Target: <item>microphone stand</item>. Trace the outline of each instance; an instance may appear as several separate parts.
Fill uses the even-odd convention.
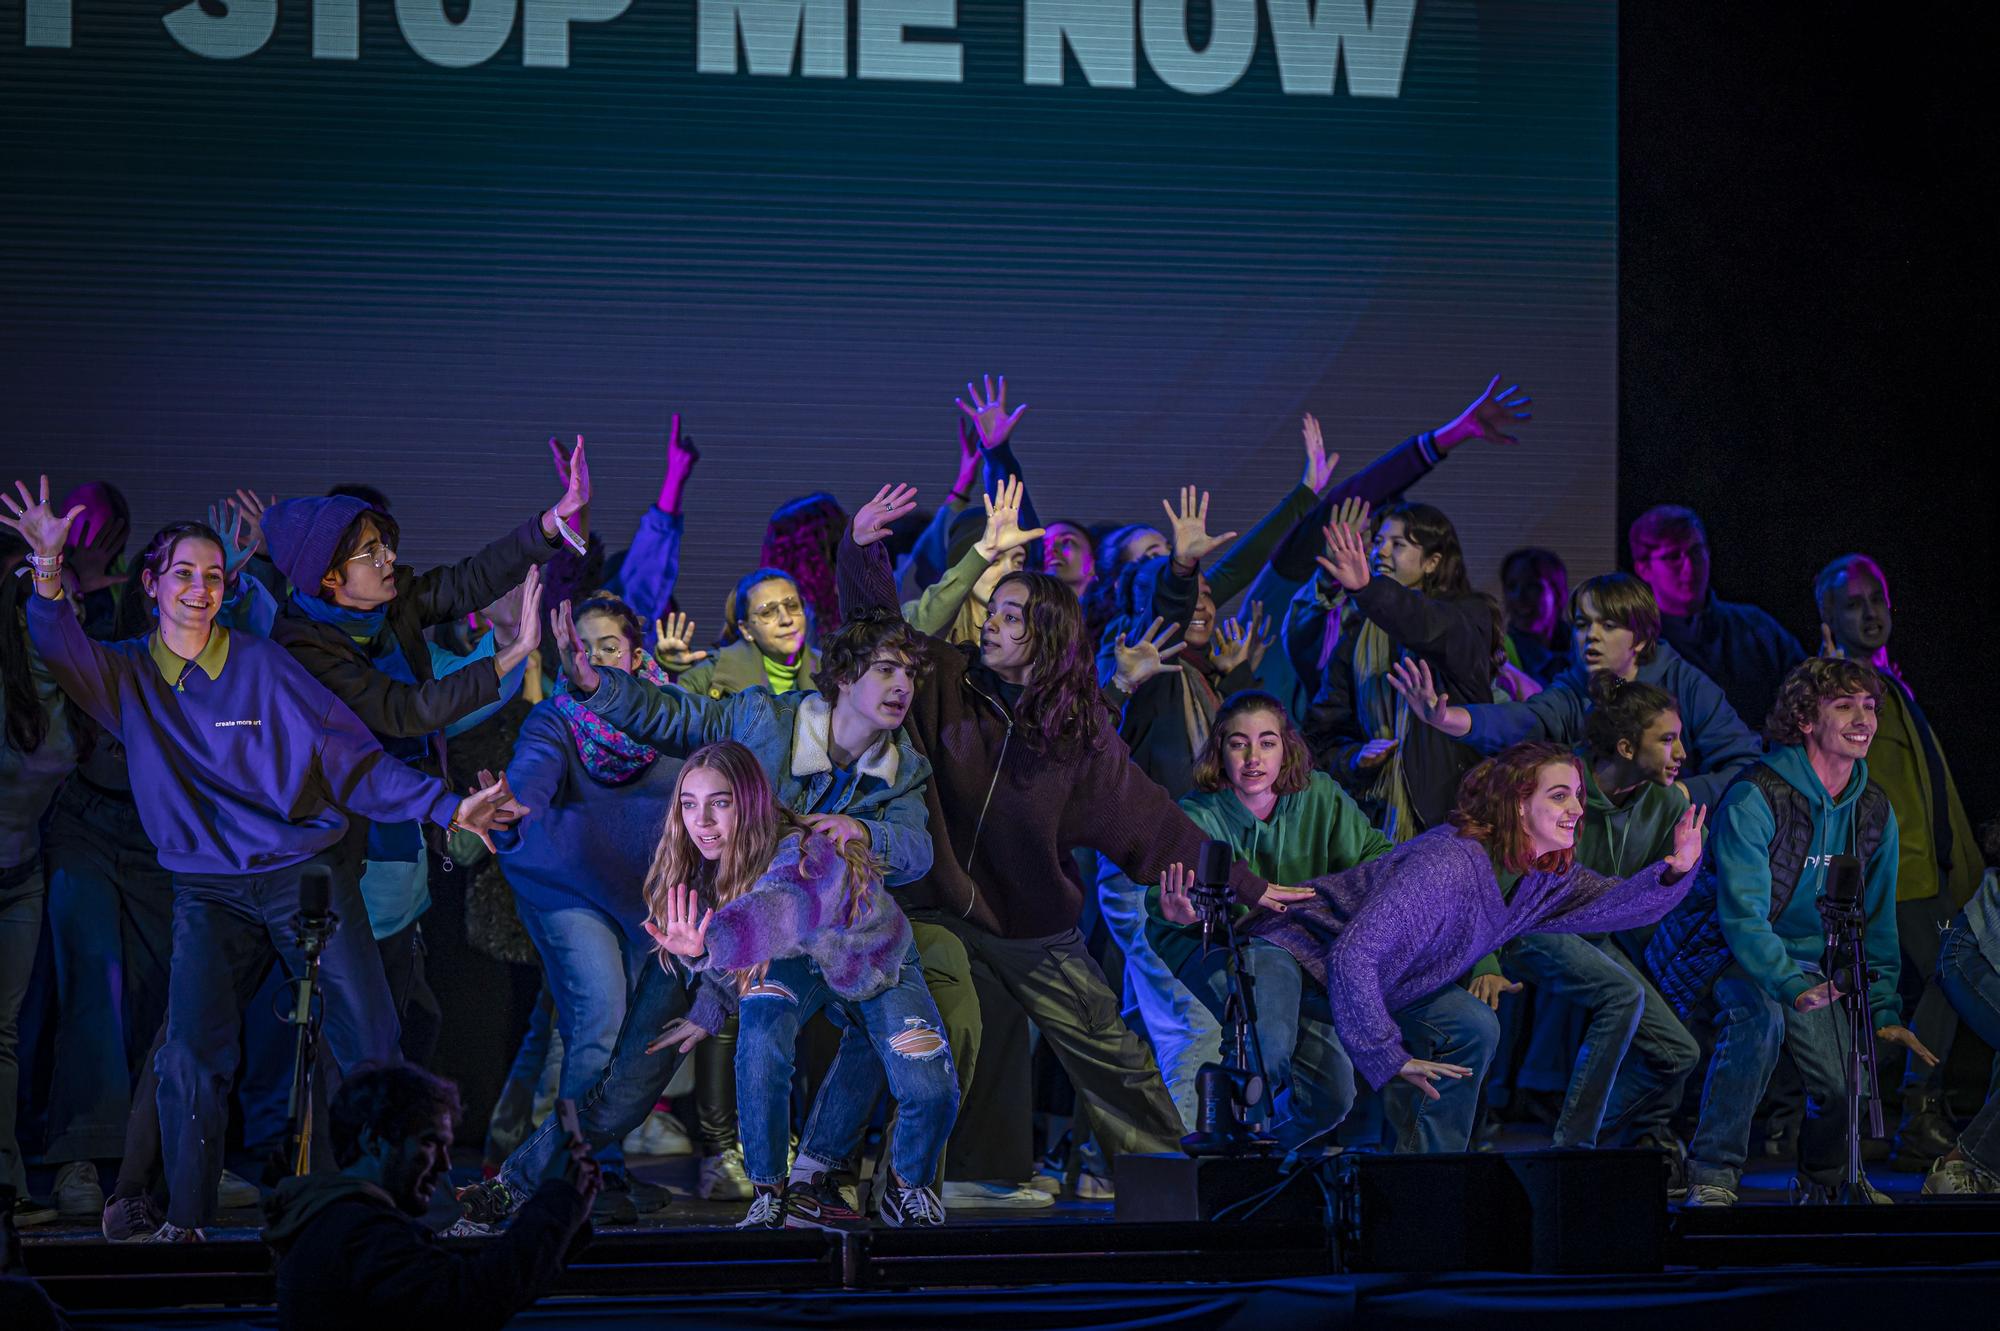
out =
[[[302,1176],[309,1172],[312,1143],[312,1097],[316,1082],[317,1054],[324,1004],[319,988],[320,958],[340,919],[330,910],[322,915],[309,915],[302,911],[294,919],[295,935],[305,961],[304,972],[291,982],[294,992],[292,1011],[283,1019],[298,1029],[288,1103],[288,1146],[294,1174]]]
[[[1835,1200],[1843,1204],[1870,1204],[1863,1185],[1861,1110],[1865,1098],[1869,1117],[1869,1136],[1882,1137],[1884,1129],[1879,1095],[1863,1091],[1879,1085],[1874,1033],[1870,1014],[1868,989],[1876,974],[1868,966],[1865,949],[1865,920],[1859,900],[1841,903],[1823,896],[1818,904],[1827,937],[1823,971],[1835,988],[1850,1041],[1846,1055],[1846,1158]]]
[[[1197,1129],[1182,1139],[1183,1150],[1190,1155],[1265,1155],[1277,1151],[1277,1143],[1250,1126],[1251,1115],[1265,1104],[1269,1082],[1257,1027],[1253,976],[1244,965],[1242,943],[1232,917],[1233,897],[1225,884],[1198,883],[1190,892],[1190,899],[1201,912],[1204,952],[1221,932],[1229,990],[1224,1016],[1234,1028],[1229,1062],[1204,1066],[1197,1075],[1198,1114]]]

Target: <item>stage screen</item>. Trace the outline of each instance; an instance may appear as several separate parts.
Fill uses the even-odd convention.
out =
[[[1190,481],[1215,490],[1216,527],[1246,528],[1300,473],[1299,413],[1317,412],[1347,473],[1409,434],[1449,419],[1498,373],[1534,393],[1536,419],[1518,450],[1469,445],[1415,491],[1455,517],[1481,586],[1514,544],[1552,545],[1582,577],[1615,559],[1615,5],[1506,0],[792,0],[0,0],[0,101],[6,127],[1,330],[9,473],[115,480],[134,501],[134,540],[242,485],[290,496],[366,480],[390,494],[414,566],[462,556],[557,496],[546,438],[586,436],[597,490],[591,522],[616,552],[657,493],[668,413],[679,410],[704,454],[689,491],[681,600],[709,637],[776,504],[824,487],[852,510],[886,480],[916,483],[927,506],[944,498],[957,464],[953,399],[971,375],[1002,372],[1026,412],[1014,440],[1043,515],[1159,521],[1161,498]]]

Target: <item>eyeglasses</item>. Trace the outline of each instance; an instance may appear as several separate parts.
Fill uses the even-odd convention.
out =
[[[381,570],[394,561],[395,553],[393,549],[376,542],[371,542],[368,546],[349,558],[346,563],[365,561],[377,570]]]
[[[801,600],[795,596],[781,601],[766,603],[752,609],[750,617],[761,623],[772,623],[781,618],[795,618],[801,615],[803,608]]]

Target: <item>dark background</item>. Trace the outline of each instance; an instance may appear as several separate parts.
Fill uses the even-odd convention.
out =
[[[1991,221],[1972,201],[1990,193],[1987,111],[1977,106],[1985,42],[1969,7],[1919,3],[1893,12],[1848,5],[1627,3],[1620,12],[1620,530],[1652,503],[1684,502],[1706,516],[1719,593],[1768,607],[1813,651],[1819,633],[1810,580],[1834,556],[1861,549],[1886,567],[1896,616],[1891,648],[1939,733],[1975,826],[2000,812],[2000,756],[1994,753],[1991,673],[2000,645],[1991,589],[1995,566],[1992,402]]]

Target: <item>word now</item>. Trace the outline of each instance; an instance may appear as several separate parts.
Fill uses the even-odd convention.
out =
[[[1344,52],[1349,94],[1392,98],[1400,94],[1416,0],[1365,0],[1213,0],[1212,27],[1206,46],[1195,50],[1186,27],[1188,0],[1023,0],[1024,80],[1029,85],[1062,85],[1067,51],[1089,87],[1134,88],[1139,50],[1161,81],[1182,93],[1211,94],[1233,87],[1247,71],[1260,36],[1260,11],[1269,18],[1282,90],[1290,95],[1333,95]],[[849,77],[849,0],[697,0],[697,72],[826,78]],[[610,22],[625,13],[632,0],[467,0],[462,18],[452,19],[441,0],[393,0],[398,29],[413,52],[434,65],[451,68],[476,67],[497,55],[520,23],[524,66],[567,68],[572,24]],[[851,0],[855,14],[854,73],[860,79],[963,82],[963,47],[941,38],[909,41],[908,30],[950,30],[956,23],[957,0]],[[184,50],[214,60],[240,59],[261,51],[275,33],[281,0],[225,0],[211,11],[192,1],[163,15],[163,27]],[[361,55],[361,0],[311,0],[313,58],[356,61]],[[25,0],[25,45],[70,48],[73,0]]]

